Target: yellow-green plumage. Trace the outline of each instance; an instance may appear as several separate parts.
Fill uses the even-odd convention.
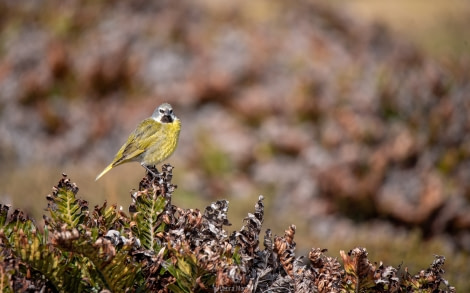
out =
[[[129,136],[125,144],[120,149],[115,156],[113,160],[96,178],[97,180],[114,167],[128,162],[137,161],[141,163],[144,167],[157,164],[163,161],[173,154],[177,146],[181,126],[181,122],[173,113],[171,105],[164,103],[158,107],[150,118],[144,119]]]

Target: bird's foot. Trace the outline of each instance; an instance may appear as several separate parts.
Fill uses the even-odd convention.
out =
[[[151,174],[155,179],[158,176],[159,172],[157,168],[155,167],[157,166],[149,166],[142,164],[143,167],[147,170],[147,174]]]

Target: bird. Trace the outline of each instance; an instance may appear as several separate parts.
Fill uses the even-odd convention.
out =
[[[152,116],[140,122],[136,128],[129,136],[127,140],[118,151],[110,164],[96,177],[95,182],[113,168],[124,163],[138,161],[148,172],[153,173],[148,167],[156,165],[165,160],[173,154],[177,146],[181,127],[181,121],[174,113],[171,105],[167,103],[163,103],[155,109]]]

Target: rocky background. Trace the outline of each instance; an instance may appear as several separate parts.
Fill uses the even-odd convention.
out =
[[[447,255],[451,273],[447,276],[458,289],[459,277],[466,274],[470,241],[470,61],[468,52],[442,60],[428,54],[410,40],[393,33],[383,24],[366,22],[338,7],[312,1],[240,1],[222,4],[217,1],[90,1],[85,3],[66,1],[0,1],[0,201],[36,211],[44,207],[34,207],[34,198],[45,195],[63,170],[86,190],[84,197],[101,196],[118,203],[134,185],[126,184],[144,176],[140,166],[124,167],[112,171],[95,184],[94,177],[112,158],[131,130],[163,101],[170,102],[183,123],[179,148],[169,162],[176,167],[174,171],[182,198],[196,198],[208,202],[215,199],[231,198],[231,208],[246,214],[242,200],[265,195],[272,223],[283,223],[278,234],[290,223],[299,225],[299,247],[311,247],[310,240],[331,250],[354,242],[371,249],[371,242],[378,241],[378,255],[390,254],[395,263],[429,249],[430,253],[416,259],[428,265],[432,253]],[[15,182],[19,173],[31,174],[31,182]],[[400,256],[393,253],[397,245]]]

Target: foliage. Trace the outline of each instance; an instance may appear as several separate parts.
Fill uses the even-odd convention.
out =
[[[310,251],[307,260],[295,256],[295,226],[291,225],[282,236],[273,236],[269,228],[265,231],[262,249],[260,242],[264,213],[263,196],[259,197],[254,213],[247,216],[243,228],[230,234],[223,228],[230,225],[227,215],[229,201],[221,200],[213,203],[202,212],[196,209],[181,209],[171,204],[171,197],[176,187],[171,182],[173,168],[169,165],[164,165],[161,173],[154,169],[155,177],[150,173],[140,182],[138,190],[131,193],[132,201],[128,214],[106,203],[90,211],[87,202],[77,198],[78,187],[64,175],[48,198],[48,216],[44,216],[45,226],[41,228],[17,209],[8,218],[9,206],[0,205],[0,292],[184,292],[309,292],[456,292],[443,277],[444,257],[438,256],[429,268],[411,276],[408,270],[369,262],[365,248],[355,248],[347,253],[340,251],[343,265],[336,259],[325,255],[326,250],[317,248]]]

